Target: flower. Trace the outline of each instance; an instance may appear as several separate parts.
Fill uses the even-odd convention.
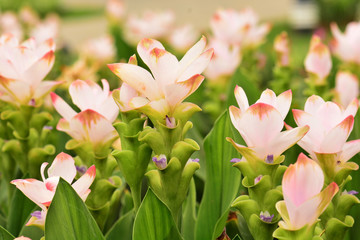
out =
[[[22,39],[23,35],[23,32],[21,24],[19,21],[17,15],[12,12],[8,11],[3,13],[0,15],[0,29],[3,34],[10,34],[14,36],[18,39]]]
[[[18,43],[18,40],[11,35],[2,35],[0,39],[0,99],[4,101],[10,102],[16,105],[27,105],[35,101],[36,103],[62,82],[56,81],[42,81],[49,72],[53,66],[55,57],[54,55],[55,45],[52,39],[40,43],[31,38],[21,44]]]
[[[336,193],[338,192],[339,188],[335,182],[330,183],[322,192],[322,190],[324,183],[324,175],[322,170],[318,164],[301,153],[298,158],[296,163],[289,166],[283,175],[282,186],[284,201],[277,202],[276,207],[283,219],[284,220],[279,222],[279,226],[285,229],[292,230],[296,230],[308,225],[309,227],[316,223],[318,218],[327,207]]]
[[[34,38],[36,41],[41,42],[45,41],[48,39],[56,39],[58,35],[59,29],[59,23],[60,21],[58,16],[54,14],[50,14],[52,15],[47,16],[45,20],[36,24],[36,25],[32,30],[30,34],[30,36]]]
[[[295,121],[298,126],[303,126],[307,125],[311,128],[308,132],[298,143],[303,149],[309,153],[314,160],[316,160],[316,153],[320,153],[333,154],[333,153],[340,154],[340,159],[346,162],[358,152],[360,151],[360,140],[354,140],[346,143],[347,138],[352,130],[354,122],[354,117],[358,109],[358,99],[353,99],[346,109],[344,109],[338,105],[330,101],[326,102],[319,96],[313,95],[306,100],[304,111],[296,109],[292,110]]]
[[[45,169],[49,163],[46,162],[41,165],[41,171],[42,181],[35,179],[18,179],[11,181],[11,182],[31,200],[41,208],[43,212],[39,213],[35,212],[29,222],[38,224],[44,221],[47,209],[50,205],[55,194],[56,188],[60,178],[61,177],[70,184],[72,183],[77,173],[74,160],[71,156],[65,153],[59,153],[56,157],[51,165],[48,169],[48,178],[45,177]],[[93,165],[87,170],[87,172],[71,185],[83,201],[85,201],[91,190],[89,188],[94,180],[96,172],[95,166]]]
[[[125,27],[125,36],[128,41],[132,43],[138,43],[141,39],[145,38],[164,38],[172,28],[175,18],[175,14],[171,11],[165,11],[161,12],[145,11],[142,17],[137,17],[133,15],[130,15],[126,22]]]
[[[308,73],[311,73],[315,75],[316,79],[316,83],[320,84],[324,83],[324,82],[326,78],[329,74],[331,70],[332,66],[331,56],[328,47],[322,43],[320,37],[314,35],[311,40],[310,47],[310,49],[306,57],[305,62],[305,68]]]
[[[250,47],[255,47],[260,44],[261,44],[264,39],[265,35],[269,32],[270,28],[269,24],[258,25],[258,17],[255,13],[251,8],[246,8],[239,12],[233,9],[229,9],[223,10],[224,9],[217,10],[210,23],[212,31],[217,39],[221,39],[231,44],[240,44],[242,49]]]
[[[176,28],[172,31],[169,37],[169,42],[172,47],[177,51],[181,53],[183,53],[194,44],[195,44],[199,36],[199,32],[195,30],[193,26],[191,25],[184,25],[184,26]]]
[[[121,0],[107,0],[106,3],[106,12],[109,17],[113,20],[116,21],[120,21],[124,18],[125,12],[124,2]]]
[[[111,36],[107,35],[108,36],[104,36],[89,40],[82,46],[81,51],[85,56],[93,60],[98,62],[103,63],[113,60],[115,56],[115,48],[113,44],[113,40]]]
[[[234,106],[230,106],[230,115],[232,123],[239,132],[246,143],[248,147],[235,143],[231,138],[227,138],[240,153],[250,162],[250,158],[254,158],[269,162],[275,160],[287,149],[293,145],[303,137],[309,129],[308,126],[304,126],[288,131],[281,132],[284,126],[284,120],[289,110],[292,97],[291,89],[285,92],[276,97],[275,93],[269,89],[265,90],[258,101],[249,107],[248,101],[244,91],[241,87],[237,86],[235,88],[235,96],[240,108]]]
[[[94,82],[88,81],[77,80],[70,85],[69,92],[75,105],[76,105],[80,108],[81,112],[77,113],[60,97],[54,93],[51,93],[52,102],[55,108],[63,118],[58,122],[57,129],[65,132],[78,141],[89,141],[94,144],[94,146],[98,145],[111,144],[117,137],[116,131],[112,125],[112,123],[117,117],[119,110],[114,101],[109,90],[109,83],[104,79],[102,79],[103,89]]]
[[[205,76],[211,80],[215,80],[222,76],[231,76],[235,71],[241,61],[240,46],[235,44],[230,44],[222,40],[214,38],[210,40],[209,47],[214,49],[214,55],[208,66],[205,71]]]
[[[338,102],[340,103],[342,107],[346,108],[353,100],[359,96],[359,81],[357,77],[349,72],[347,72],[339,71],[336,76],[336,84],[335,89],[337,101]]]
[[[18,237],[13,240],[32,240],[30,238],[22,236]]]
[[[282,33],[278,35],[275,39],[274,44],[274,49],[277,55],[277,61],[279,66],[289,66],[289,51],[290,53],[289,46],[289,40],[287,32],[282,32]]]
[[[353,63],[360,64],[360,44],[359,46],[360,39],[360,22],[352,22],[347,25],[344,34],[340,31],[336,23],[331,23],[331,30],[334,37],[333,46],[333,50],[336,55],[343,61]]]
[[[146,111],[146,114],[155,115],[164,122],[167,115],[170,119],[175,109],[183,100],[197,89],[205,78],[200,74],[207,66],[213,54],[213,50],[211,49],[204,51],[206,43],[205,37],[202,37],[200,41],[195,44],[185,55],[179,62],[173,54],[166,51],[161,43],[152,39],[143,39],[138,45],[137,49],[141,58],[150,69],[151,73],[144,69],[131,63],[119,63],[109,64],[108,66],[121,80],[143,96],[138,96],[130,95],[134,97],[127,102],[131,108]]]

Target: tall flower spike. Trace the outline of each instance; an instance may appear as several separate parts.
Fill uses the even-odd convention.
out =
[[[295,121],[299,127],[300,126],[310,125],[310,130],[303,139],[298,142],[299,145],[310,154],[313,159],[317,159],[316,153],[334,154],[338,154],[341,161],[346,162],[358,152],[360,151],[360,140],[346,141],[352,130],[354,122],[354,117],[358,109],[358,100],[355,99],[344,109],[332,102],[325,102],[320,96],[313,95],[306,100],[304,111],[295,109],[292,110]]]
[[[318,84],[322,84],[325,82],[326,78],[329,74],[332,67],[331,55],[330,54],[328,47],[322,43],[320,37],[314,35],[311,40],[310,47],[310,49],[307,56],[306,55],[305,64],[305,68],[308,73],[313,73],[316,78],[315,77],[315,82]]]
[[[293,145],[303,137],[308,130],[308,126],[306,126],[282,132],[284,125],[283,121],[290,107],[292,94],[290,90],[283,93],[276,97],[275,93],[268,89],[263,92],[260,99],[253,105],[249,107],[247,98],[245,93],[241,87],[236,86],[235,91],[235,96],[240,108],[232,106],[230,108],[230,115],[232,123],[242,136],[248,147],[237,144],[231,138],[227,138],[242,155],[249,161],[251,157],[265,161],[275,160],[287,149]]]
[[[324,183],[324,175],[322,170],[318,164],[301,153],[298,158],[296,163],[289,166],[283,175],[282,185],[284,200],[277,203],[276,208],[284,220],[279,222],[280,227],[289,230],[298,230],[306,225],[311,226],[316,223],[318,218],[327,207],[336,193],[338,192],[339,188],[335,182],[331,183],[322,191]]]
[[[275,51],[277,55],[277,62],[279,66],[289,66],[289,58],[290,60],[289,51],[290,53],[289,44],[289,40],[287,32],[283,32],[275,38],[274,47]]]
[[[344,34],[340,31],[336,23],[331,23],[331,30],[334,37],[332,48],[334,52],[339,58],[345,62],[352,63],[360,64],[360,45],[358,44],[360,41],[360,22],[352,22],[347,25]]]
[[[40,100],[54,88],[62,82],[55,81],[42,81],[49,72],[53,66],[55,57],[54,55],[55,45],[51,38],[44,42],[36,42],[32,37],[19,45],[18,40],[11,35],[2,35],[0,39],[0,99],[16,105],[28,105],[29,103],[37,105]]]
[[[148,115],[154,116],[152,120],[156,120],[164,122],[166,116],[172,117],[175,109],[182,101],[196,90],[205,78],[201,74],[208,64],[213,54],[213,50],[211,49],[204,51],[206,44],[206,40],[203,36],[200,41],[195,44],[185,55],[180,61],[172,54],[166,51],[161,43],[152,39],[144,39],[138,44],[137,49],[141,58],[150,69],[151,73],[144,69],[133,64],[119,63],[109,64],[108,67],[124,82],[136,91],[143,96],[133,97],[128,103],[131,108],[138,109]]]
[[[41,165],[41,171],[42,181],[34,179],[18,179],[10,181],[31,200],[45,211],[45,216],[48,208],[54,196],[59,179],[61,177],[66,181],[71,184],[76,175],[76,169],[74,159],[70,155],[63,153],[59,153],[56,157],[47,172],[48,176],[46,179],[45,174],[45,169],[49,163],[46,162]],[[90,192],[89,186],[90,187],[95,178],[96,170],[94,165],[87,170],[85,174],[72,184],[72,186],[82,199],[85,201]],[[35,221],[38,219],[43,220],[44,216],[43,213],[33,215],[36,219],[30,219],[30,222],[37,224],[42,221]]]

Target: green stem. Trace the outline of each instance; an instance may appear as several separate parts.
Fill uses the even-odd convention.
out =
[[[140,206],[141,202],[141,181],[140,183],[132,186],[130,186],[130,188],[133,200],[135,212],[136,214]]]

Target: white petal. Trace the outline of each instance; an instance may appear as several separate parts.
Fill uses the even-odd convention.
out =
[[[61,152],[56,157],[48,170],[48,176],[50,177],[57,176],[61,177],[70,184],[71,184],[76,175],[76,171],[74,159],[69,155],[65,153]]]

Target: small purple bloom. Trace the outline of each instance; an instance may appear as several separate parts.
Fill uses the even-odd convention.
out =
[[[88,169],[84,166],[75,166],[77,171],[82,175],[85,174],[85,173],[87,170]]]
[[[274,216],[274,214],[270,215],[271,214],[267,211],[263,212],[261,212],[260,215],[260,219],[265,222],[269,223],[273,220]]]
[[[36,103],[35,99],[32,98],[29,102],[28,105],[35,107]]]
[[[199,162],[199,158],[195,158],[195,159],[190,158],[189,160],[191,160],[193,162]]]
[[[36,219],[41,219],[41,211],[36,211],[32,213],[31,212],[31,216],[38,218]]]
[[[175,122],[175,118],[173,117],[171,117],[171,118],[166,115],[166,120],[165,118],[166,124],[166,126],[169,128],[175,128],[176,124]]]
[[[54,127],[45,125],[43,128],[43,129],[48,130],[53,130],[53,128]]]
[[[162,170],[166,168],[167,166],[167,160],[165,155],[163,154],[162,154],[158,156],[154,156],[152,159],[155,164],[158,168],[158,169]]]
[[[271,164],[274,162],[274,157],[271,153],[269,156],[268,154],[265,160],[266,163]]]
[[[263,176],[261,175],[260,175],[254,179],[254,183],[255,185],[261,180]]]
[[[360,192],[354,191],[356,190],[347,191],[345,190],[342,194],[356,195]]]
[[[230,160],[230,162],[235,163],[239,162],[242,160],[238,158],[234,158]]]

